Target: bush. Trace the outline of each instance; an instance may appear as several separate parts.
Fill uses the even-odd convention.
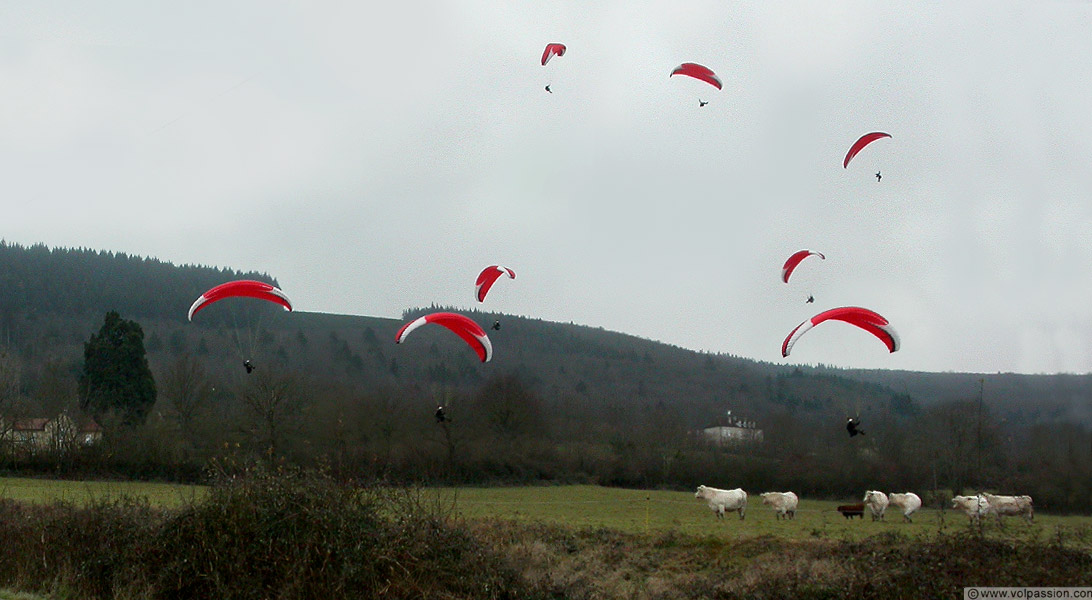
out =
[[[88,598],[140,597],[169,599],[210,598],[224,599],[377,597],[400,598],[527,598],[514,568],[439,507],[426,505],[413,491],[374,487],[353,487],[313,473],[251,471],[216,485],[205,499],[173,512],[158,512],[126,500],[81,508],[66,504],[33,508],[9,502],[0,502],[0,533],[7,542],[0,552],[0,586]]]
[[[124,499],[98,502],[82,508],[64,502],[46,506],[24,506],[8,500],[0,501],[0,535],[5,541],[0,548],[0,581],[6,586],[42,592],[73,590],[81,597],[112,597],[115,583],[120,579],[130,579],[138,574],[140,558],[149,549],[150,535],[158,520],[146,503]]]

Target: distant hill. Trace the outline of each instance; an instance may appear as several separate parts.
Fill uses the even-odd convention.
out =
[[[1015,423],[1030,424],[1044,422],[1071,421],[1092,424],[1092,374],[1067,374],[1031,375],[1008,373],[929,373],[905,371],[867,370],[841,370],[836,372],[843,376],[884,386],[925,402],[953,400],[978,400],[980,393],[983,402],[1002,418]]]
[[[761,421],[774,413],[790,412],[806,420],[839,420],[852,412],[910,416],[932,402],[978,397],[978,379],[985,378],[984,401],[1003,415],[1027,423],[1074,419],[1092,424],[1092,376],[992,375],[871,371],[777,365],[724,354],[703,353],[603,329],[451,307],[409,308],[404,319],[440,309],[459,311],[486,325],[500,318],[503,329],[489,332],[496,350],[493,362],[483,365],[453,335],[439,328],[423,327],[402,345],[393,344],[394,335],[403,320],[285,311],[255,300],[227,300],[204,311],[189,324],[185,313],[195,297],[213,286],[239,277],[277,283],[269,274],[193,265],[176,266],[156,259],[85,249],[56,249],[0,243],[0,341],[24,358],[27,392],[33,395],[45,362],[75,373],[82,360],[82,344],[101,324],[104,313],[112,309],[142,324],[152,367],[161,366],[182,353],[198,354],[216,373],[234,373],[243,359],[253,359],[261,367],[286,365],[351,390],[413,390],[423,394],[448,395],[473,392],[490,373],[513,372],[557,406],[575,406],[605,419],[634,407],[667,407],[692,428],[716,423],[730,409],[735,417]]]

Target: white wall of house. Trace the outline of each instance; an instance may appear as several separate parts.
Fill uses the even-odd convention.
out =
[[[707,440],[717,444],[723,444],[741,442],[759,442],[763,441],[763,431],[760,429],[729,426],[717,426],[703,429],[702,434]]]

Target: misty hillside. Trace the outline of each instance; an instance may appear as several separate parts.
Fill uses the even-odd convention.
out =
[[[1019,423],[1070,421],[1092,423],[1092,374],[1027,375],[1011,373],[980,374],[976,373],[929,373],[902,371],[865,370],[835,370],[839,375],[882,385],[915,398],[937,401],[958,400],[979,400],[980,395],[983,402],[1003,418]]]
[[[435,310],[461,311],[486,327],[498,318],[504,327],[489,333],[495,350],[492,362],[483,365],[454,335],[439,327],[422,327],[399,346],[392,341],[403,320],[283,311],[274,305],[251,299],[227,299],[203,311],[189,324],[186,309],[203,291],[228,280],[245,278],[277,283],[270,275],[199,266],[175,266],[158,260],[119,253],[0,243],[0,341],[23,358],[26,392],[32,396],[45,384],[45,373],[78,372],[82,359],[82,344],[100,327],[104,313],[112,309],[143,325],[150,363],[159,370],[180,355],[195,354],[219,377],[237,378],[242,360],[251,359],[261,368],[293,368],[352,394],[380,390],[438,399],[474,392],[491,373],[514,373],[551,403],[576,406],[604,418],[629,408],[669,409],[692,428],[717,423],[731,409],[736,417],[761,421],[776,413],[790,413],[807,420],[843,419],[846,413],[909,415],[936,401],[977,398],[980,375],[845,370],[777,365],[726,355],[702,353],[598,328],[449,307],[408,308],[403,316],[407,319]],[[1080,419],[1092,423],[1091,376],[987,375],[983,400],[1003,417],[1030,422]]]

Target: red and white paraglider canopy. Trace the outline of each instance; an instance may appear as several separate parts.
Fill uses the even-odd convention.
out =
[[[553,56],[564,56],[567,47],[563,44],[557,43],[548,43],[543,52],[541,60],[541,65],[545,66]]]
[[[867,331],[883,341],[891,353],[897,351],[900,343],[897,334],[886,318],[868,309],[857,307],[842,307],[825,311],[798,325],[785,339],[782,346],[782,357],[787,357],[796,341],[805,333],[815,326],[827,320],[838,320],[854,325]]]
[[[806,258],[813,255],[825,260],[825,256],[821,253],[808,250],[800,250],[791,255],[784,264],[781,274],[782,281],[788,284],[789,278],[798,265]]]
[[[712,85],[718,89],[722,89],[722,83],[718,76],[710,69],[702,65],[694,63],[683,63],[677,67],[672,71],[671,76],[678,75],[685,75],[705,82]]]
[[[512,269],[496,265],[492,265],[484,269],[477,278],[475,286],[475,296],[479,302],[483,302],[489,291],[498,278],[506,274],[511,279],[515,279],[516,275]]]
[[[260,299],[276,303],[291,311],[292,307],[290,300],[281,290],[270,284],[263,282],[251,280],[237,280],[216,286],[202,294],[191,306],[188,313],[188,319],[192,321],[193,316],[205,307],[222,299],[232,297],[247,297]]]
[[[893,137],[889,134],[880,132],[872,132],[862,136],[851,146],[844,159],[842,167],[847,168],[850,161],[867,145],[879,139]]]
[[[492,348],[490,340],[483,329],[468,317],[456,313],[444,312],[437,312],[420,317],[403,325],[396,334],[395,339],[396,343],[400,343],[414,330],[428,323],[438,324],[450,330],[456,334],[474,349],[482,362],[488,362],[492,355]]]

